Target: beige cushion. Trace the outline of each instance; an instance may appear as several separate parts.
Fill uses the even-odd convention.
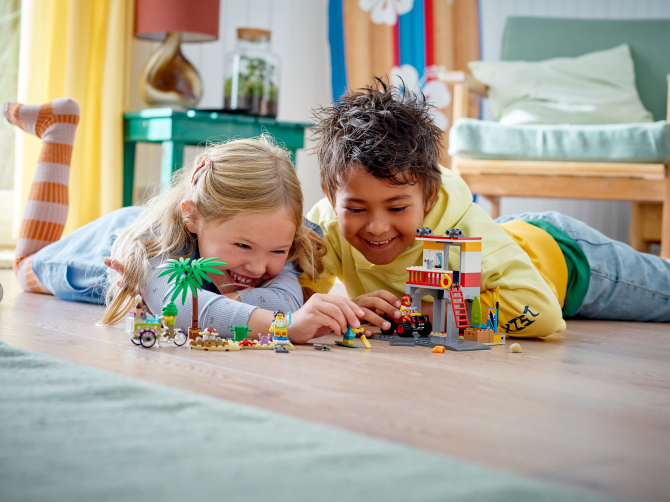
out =
[[[468,63],[475,78],[489,86],[489,97],[493,110],[501,124],[608,124],[652,122],[652,114],[642,106],[635,84],[635,73],[629,47],[624,44],[608,50],[594,52],[573,58],[556,58],[538,62],[513,61],[501,62],[487,62],[479,61]]]

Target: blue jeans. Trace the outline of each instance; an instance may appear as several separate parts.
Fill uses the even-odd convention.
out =
[[[495,220],[498,224],[513,221],[535,219],[545,220],[564,232],[577,242],[587,258],[591,269],[590,283],[586,295],[576,315],[581,318],[640,321],[670,322],[670,263],[656,256],[636,251],[628,245],[611,239],[582,222],[570,217],[552,211],[541,213],[525,213],[517,215],[500,217]]]

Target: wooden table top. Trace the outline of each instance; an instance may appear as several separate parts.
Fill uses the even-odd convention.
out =
[[[551,482],[606,495],[644,501],[667,500],[670,489],[670,330],[667,324],[590,321],[569,321],[567,332],[540,339],[508,339],[507,345],[477,352],[437,354],[421,347],[390,347],[387,342],[372,340],[372,350],[335,347],[333,334],[314,341],[331,345],[332,351],[316,351],[309,343],[286,355],[267,351],[205,352],[170,346],[146,349],[132,345],[120,327],[102,328],[94,326],[102,314],[102,307],[63,301],[50,296],[20,292],[12,271],[1,270],[0,279],[6,294],[0,305],[0,341],[78,363],[190,391],[205,394],[443,453]],[[510,353],[509,344],[519,342],[524,353]]]

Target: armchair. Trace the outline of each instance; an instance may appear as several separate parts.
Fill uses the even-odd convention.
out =
[[[491,158],[490,153],[479,155],[470,151],[466,158],[455,151],[451,158],[451,168],[465,180],[472,192],[491,200],[493,217],[498,217],[500,196],[570,198],[633,201],[631,220],[631,246],[645,252],[645,236],[660,237],[662,258],[670,259],[670,165],[633,157],[629,159],[600,159],[592,162],[574,161],[569,158],[551,160],[515,158],[501,154],[499,158]],[[656,119],[670,122],[670,62],[665,53],[670,43],[670,20],[647,20],[625,21],[527,18],[509,18],[505,30],[501,59],[535,61],[557,57],[572,57],[626,43],[630,45],[636,70],[636,85],[643,103]],[[469,104],[473,96],[486,97],[488,87],[464,72],[443,72],[439,78],[454,87],[453,117],[450,144],[458,143],[453,134],[459,134],[458,120],[468,117]],[[670,146],[670,137],[664,125],[662,129],[656,128],[656,140],[667,150]],[[480,121],[483,135],[486,122]],[[609,134],[606,125],[601,134]]]

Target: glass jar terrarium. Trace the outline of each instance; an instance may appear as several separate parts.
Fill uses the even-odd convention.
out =
[[[226,56],[224,80],[224,110],[230,112],[259,116],[276,117],[278,105],[279,59],[270,49],[270,40],[271,32],[267,30],[248,28],[238,28],[238,37],[236,49]]]

